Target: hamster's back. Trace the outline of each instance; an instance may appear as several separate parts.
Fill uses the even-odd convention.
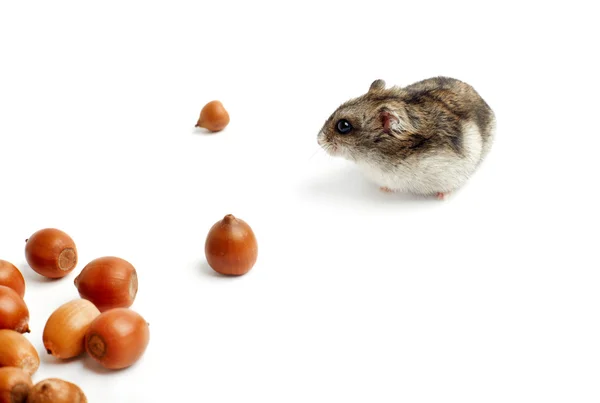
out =
[[[435,77],[420,81],[403,88],[405,95],[405,100],[408,104],[439,103],[443,105],[445,109],[449,111],[462,121],[471,121],[476,124],[482,137],[483,144],[482,159],[490,149],[495,130],[495,116],[491,108],[475,90],[472,86],[462,81],[453,78],[445,77]]]

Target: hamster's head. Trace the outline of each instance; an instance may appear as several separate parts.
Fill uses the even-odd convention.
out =
[[[350,100],[341,105],[326,121],[317,137],[318,144],[329,154],[333,156],[338,156],[355,161],[365,159],[376,152],[385,134],[390,135],[394,124],[398,122],[398,116],[386,106],[386,98],[385,81],[377,80],[372,83],[368,92],[360,97]]]

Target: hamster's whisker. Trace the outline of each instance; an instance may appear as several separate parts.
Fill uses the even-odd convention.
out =
[[[325,152],[328,158],[331,158],[331,154],[333,146],[330,144],[325,144],[323,147],[323,149]]]
[[[313,154],[310,156],[308,160],[310,161],[321,149],[322,151],[322,148],[321,147],[317,147]]]

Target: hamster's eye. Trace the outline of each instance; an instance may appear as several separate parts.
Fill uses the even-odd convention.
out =
[[[342,119],[337,122],[336,127],[338,133],[343,134],[348,134],[353,128],[349,121],[346,120],[346,119]]]

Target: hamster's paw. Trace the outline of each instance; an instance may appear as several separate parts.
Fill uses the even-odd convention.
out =
[[[394,193],[395,191],[387,187],[380,187],[380,191],[381,191],[385,193]]]
[[[447,199],[450,193],[451,192],[437,192],[436,197],[439,200],[443,201]]]

